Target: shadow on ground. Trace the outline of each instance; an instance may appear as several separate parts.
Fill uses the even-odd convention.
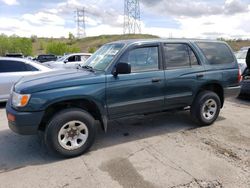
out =
[[[99,150],[108,147],[141,139],[165,134],[178,131],[196,128],[190,117],[188,112],[180,112],[176,113],[163,113],[145,116],[136,117],[117,120],[109,123],[108,132],[104,133],[99,127],[98,131],[97,138],[95,143],[91,149],[91,151]],[[48,153],[46,149],[37,136],[24,136],[18,135],[14,133],[9,130],[0,131],[0,173],[13,170],[32,165],[38,165],[51,163],[56,162],[63,159],[61,159],[54,157]]]

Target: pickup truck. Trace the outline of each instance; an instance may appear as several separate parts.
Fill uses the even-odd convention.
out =
[[[104,45],[89,58],[86,63],[77,70],[63,70],[36,75],[23,78],[13,86],[11,96],[6,106],[8,122],[10,129],[19,134],[36,134],[42,131],[45,144],[49,150],[64,157],[74,157],[85,153],[91,146],[95,139],[97,125],[101,125],[104,131],[107,131],[109,120],[130,116],[153,113],[176,109],[190,109],[191,116],[198,125],[205,126],[212,124],[217,118],[226,98],[239,95],[241,76],[236,59],[231,49],[225,42],[201,40],[174,40],[152,39],[150,40],[130,40],[113,42]]]

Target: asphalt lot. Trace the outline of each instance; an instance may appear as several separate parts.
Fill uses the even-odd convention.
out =
[[[77,158],[63,160],[50,156],[39,140],[37,136],[21,136],[11,132],[8,128],[3,104],[0,108],[0,187],[76,187],[87,188],[98,187],[105,188],[116,187],[133,188],[176,187],[233,187],[250,187],[250,100],[229,99],[226,103],[216,123],[209,127],[198,128],[191,120],[188,112],[180,112],[176,113],[170,112],[135,118],[126,119],[122,119],[118,121],[110,122],[108,133],[104,133],[99,129],[97,139],[94,145],[88,153]]]

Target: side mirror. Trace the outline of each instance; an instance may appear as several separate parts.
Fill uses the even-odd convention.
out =
[[[64,60],[65,65],[67,62],[68,64],[68,60]]]
[[[121,62],[119,63],[118,63],[112,73],[115,77],[116,76],[119,74],[130,74],[131,72],[131,65],[127,63]]]
[[[249,47],[246,58],[246,62],[248,70],[250,70],[250,49]]]

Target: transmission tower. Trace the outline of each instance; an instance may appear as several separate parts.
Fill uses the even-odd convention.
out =
[[[140,15],[140,5],[139,0],[124,0],[124,34],[132,34],[141,33]]]
[[[77,9],[76,12],[76,16],[77,32],[77,36],[78,38],[82,38],[86,36],[85,25],[85,9],[83,8],[81,9]]]

